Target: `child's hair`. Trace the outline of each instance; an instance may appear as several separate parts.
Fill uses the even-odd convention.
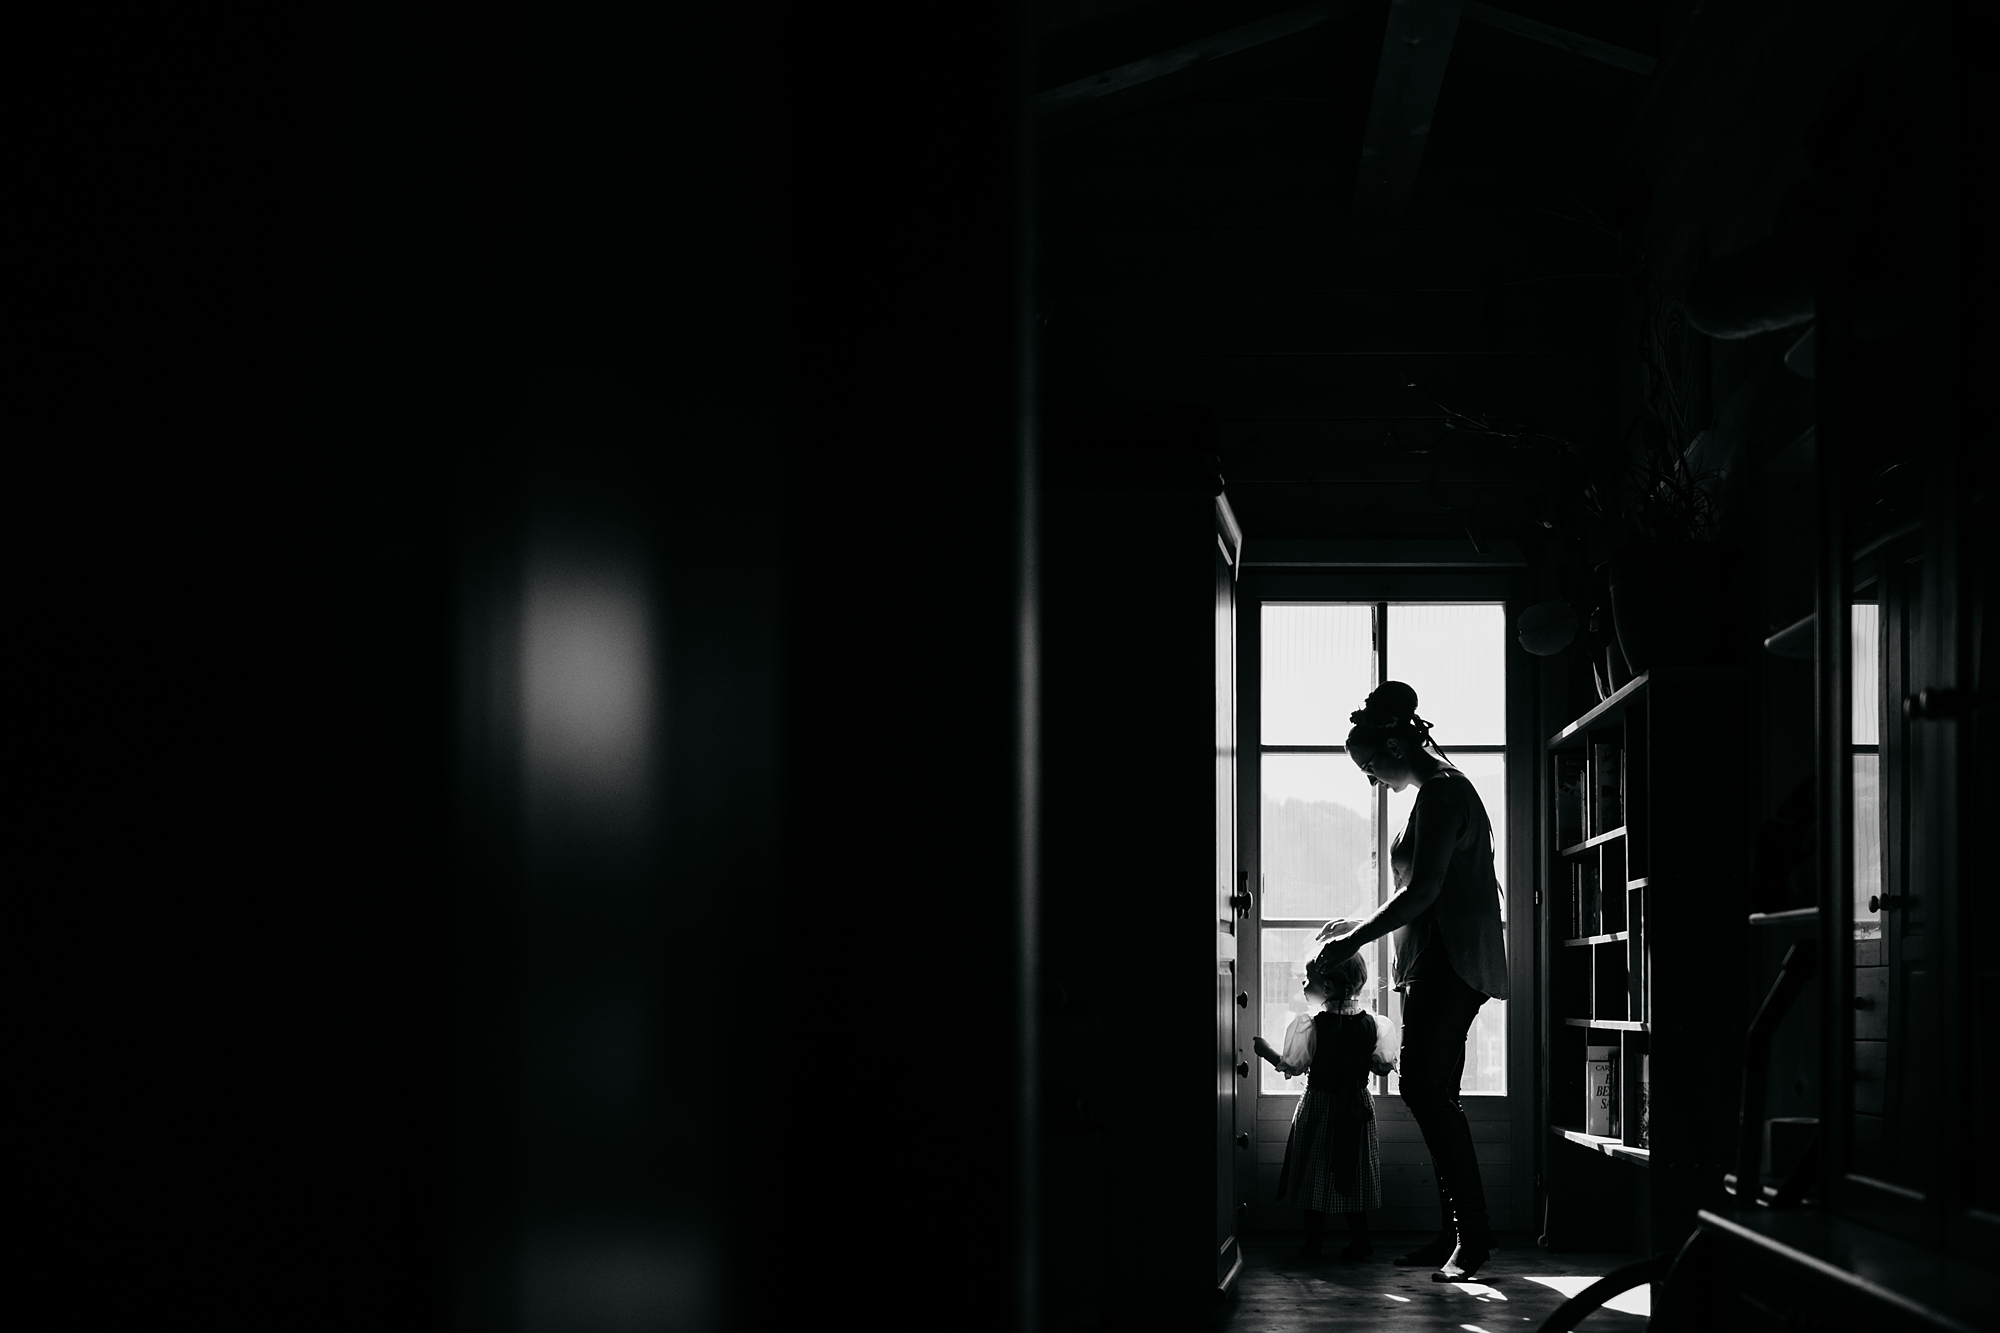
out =
[[[1323,966],[1318,956],[1309,962],[1306,969],[1308,980],[1326,992],[1330,1004],[1337,1006],[1346,1003],[1362,993],[1368,982],[1368,969],[1363,956],[1357,952],[1333,967]]]

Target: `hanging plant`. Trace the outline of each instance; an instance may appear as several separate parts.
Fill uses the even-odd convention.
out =
[[[1687,460],[1706,414],[1706,345],[1689,325],[1678,301],[1660,306],[1647,321],[1640,354],[1646,378],[1646,404],[1624,437],[1631,468],[1622,507],[1625,528],[1633,539],[1654,542],[1712,541],[1718,528],[1720,473],[1712,470],[1695,471]],[[1632,433],[1640,435],[1637,449],[1632,448]]]

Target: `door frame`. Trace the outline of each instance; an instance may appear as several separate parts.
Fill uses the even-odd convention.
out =
[[[1505,1193],[1489,1190],[1489,1206],[1496,1229],[1527,1230],[1539,1216],[1540,1146],[1533,1129],[1540,1113],[1535,999],[1540,989],[1537,939],[1540,877],[1537,703],[1538,670],[1511,632],[1521,610],[1537,599],[1533,579],[1525,569],[1464,570],[1359,569],[1328,572],[1260,568],[1249,566],[1237,588],[1237,813],[1238,865],[1249,869],[1253,900],[1248,920],[1238,923],[1238,982],[1249,994],[1248,1015],[1262,1014],[1261,933],[1261,608],[1267,602],[1498,601],[1506,607],[1506,734],[1510,765],[1508,771],[1506,944],[1512,993],[1508,1019],[1508,1089],[1504,1097],[1480,1097],[1480,1103],[1505,1105],[1509,1151]],[[1288,1118],[1298,1095],[1267,1097],[1254,1077],[1246,1097],[1255,1161],[1237,1176],[1239,1207],[1247,1233],[1287,1227],[1289,1208],[1261,1196],[1258,1164]],[[1400,1097],[1377,1097],[1378,1117],[1387,1122],[1407,1120]]]

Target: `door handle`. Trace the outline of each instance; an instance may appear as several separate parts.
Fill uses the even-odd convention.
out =
[[[1967,717],[1984,702],[1979,692],[1952,688],[1927,688],[1906,696],[1903,702],[1903,712],[1906,719],[1944,721],[1957,720]]]
[[[1250,1145],[1250,1136],[1247,1132],[1236,1135],[1235,1141],[1237,1148],[1247,1149]]]
[[[1238,992],[1236,996],[1236,1002],[1238,1007],[1247,1009],[1249,997],[1246,992]]]
[[[1238,871],[1238,888],[1230,897],[1229,901],[1238,918],[1248,918],[1253,902],[1248,886],[1248,871]]]
[[[1900,894],[1882,894],[1880,895],[1871,895],[1869,899],[1869,910],[1874,914],[1889,908],[1906,908],[1913,900],[1912,895]]]
[[[1247,1078],[1250,1073],[1250,1065],[1246,1062],[1239,1062],[1236,1067],[1236,1071],[1239,1077]]]

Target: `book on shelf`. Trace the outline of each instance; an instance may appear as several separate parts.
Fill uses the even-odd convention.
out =
[[[1645,977],[1646,955],[1644,938],[1645,908],[1645,889],[1625,890],[1626,916],[1626,928],[1629,933],[1627,978],[1630,1012],[1633,1018],[1644,1019],[1648,1013],[1645,1003]]]
[[[1569,938],[1580,938],[1601,933],[1601,895],[1597,865],[1587,859],[1571,863],[1571,878]]]
[[[1558,847],[1570,847],[1585,840],[1583,814],[1584,764],[1564,753],[1555,756],[1555,798]]]
[[[1622,821],[1621,794],[1622,747],[1609,740],[1592,742],[1591,775],[1592,787],[1591,836],[1597,836],[1620,826]]]
[[[1619,1134],[1618,1079],[1618,1047],[1606,1045],[1586,1047],[1586,1104],[1585,1133],[1596,1136],[1614,1137]]]
[[[1635,1142],[1638,1147],[1649,1148],[1650,1055],[1643,1052],[1639,1057],[1639,1071],[1636,1094],[1636,1129]]]

